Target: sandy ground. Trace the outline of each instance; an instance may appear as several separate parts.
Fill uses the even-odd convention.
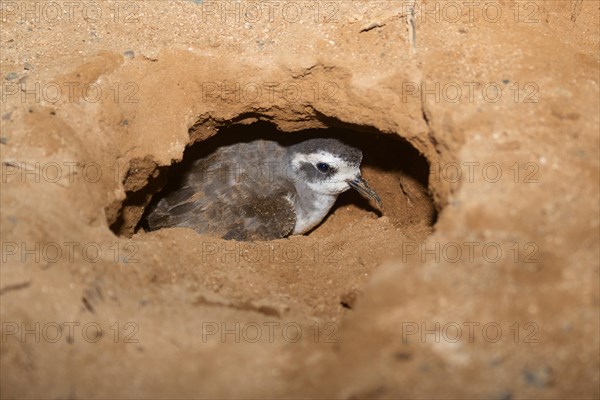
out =
[[[595,1],[276,1],[222,2],[182,1],[1,1],[1,156],[1,397],[8,398],[594,398],[600,397],[599,290],[599,3]],[[364,149],[364,175],[384,200],[383,216],[354,194],[344,194],[327,220],[310,234],[269,242],[241,243],[202,236],[183,228],[144,233],[141,222],[147,202],[196,154],[220,143],[271,135],[340,136]]]

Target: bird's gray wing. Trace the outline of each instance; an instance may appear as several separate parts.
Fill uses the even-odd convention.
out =
[[[243,203],[227,205],[214,211],[214,217],[225,222],[219,233],[223,238],[243,241],[250,240],[271,240],[286,237],[292,232],[295,225],[296,217],[293,208],[283,193],[266,197],[253,193],[239,193],[244,199]],[[211,210],[207,210],[210,214]]]
[[[217,162],[218,159],[227,159],[228,153],[239,151],[239,148],[229,148],[195,162],[180,188],[161,199],[151,211],[147,218],[149,226],[152,230],[168,227],[189,227],[200,233],[205,233],[236,240],[270,240],[288,236],[293,230],[296,219],[292,204],[289,198],[290,188],[278,180],[262,181],[245,177],[240,172],[240,164]]]

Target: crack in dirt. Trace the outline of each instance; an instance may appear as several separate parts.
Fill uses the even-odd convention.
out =
[[[6,294],[7,292],[25,289],[29,287],[30,286],[32,281],[31,280],[24,282],[20,283],[7,285],[4,287],[0,289],[0,296]]]

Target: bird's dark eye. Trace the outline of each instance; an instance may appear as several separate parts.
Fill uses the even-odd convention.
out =
[[[316,166],[319,171],[323,173],[325,173],[329,171],[330,167],[327,163],[318,163]]]

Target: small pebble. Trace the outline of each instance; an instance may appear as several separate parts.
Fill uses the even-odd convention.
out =
[[[33,65],[27,62],[25,62],[24,65],[24,70],[33,70]]]
[[[536,369],[527,369],[523,371],[522,376],[526,383],[536,387],[545,387],[551,382],[552,378],[552,372],[550,368],[546,366],[543,366]]]
[[[491,398],[496,398],[499,400],[510,400],[514,397],[512,397],[512,393],[510,391],[506,391],[504,392],[500,392],[497,397],[493,397]]]
[[[413,359],[413,357],[412,353],[408,352],[405,352],[399,351],[395,353],[394,354],[394,358],[398,361],[409,361]]]
[[[122,54],[128,59],[133,59],[135,55],[134,51],[130,50],[126,51]]]
[[[19,76],[19,74],[15,72],[10,72],[5,76],[5,80],[10,81],[17,79]]]

